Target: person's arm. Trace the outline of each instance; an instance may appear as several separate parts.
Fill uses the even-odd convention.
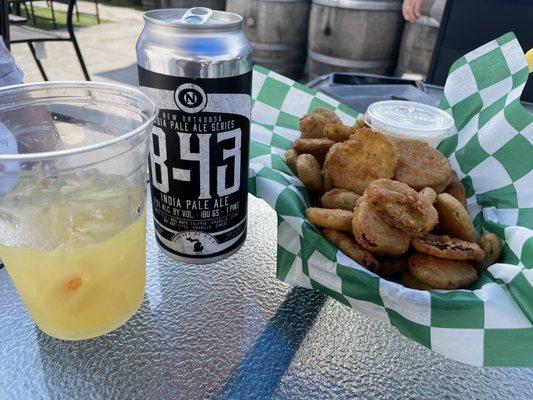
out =
[[[5,45],[3,40],[0,36],[0,87],[22,83],[23,76],[23,72],[21,70],[16,64],[11,54]]]
[[[57,132],[53,118],[49,111],[46,108],[39,105],[35,105],[30,109],[26,108],[24,111],[15,109],[7,112],[3,112],[0,118],[0,153],[5,152],[20,152],[22,153],[52,151],[56,148],[58,141]],[[23,72],[17,65],[12,55],[6,47],[0,36],[0,87],[21,84],[23,79]],[[24,133],[21,133],[20,126],[24,126]],[[2,142],[6,145],[2,147]]]
[[[422,15],[422,7],[425,0],[404,0],[402,7],[402,12],[405,19],[410,22],[416,22]]]

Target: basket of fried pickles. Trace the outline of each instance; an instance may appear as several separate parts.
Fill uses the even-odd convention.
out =
[[[467,211],[465,189],[445,156],[424,142],[416,140],[392,140],[384,134],[371,128],[360,118],[354,126],[344,125],[334,112],[322,107],[300,119],[301,136],[285,154],[285,160],[300,180],[312,194],[312,206],[305,211],[308,221],[320,229],[324,237],[356,262],[382,277],[397,277],[404,286],[420,290],[444,289],[448,290],[467,288],[475,282],[483,271],[498,260],[502,249],[501,240],[493,233],[478,234]]]
[[[276,211],[278,219],[276,277],[285,283],[322,292],[343,304],[393,326],[403,335],[440,354],[463,363],[480,366],[533,367],[533,151],[533,116],[523,108],[520,98],[528,77],[528,63],[516,37],[509,33],[463,56],[452,65],[437,114],[450,121],[438,128],[450,127],[446,134],[437,137],[434,123],[430,126],[433,136],[406,128],[404,114],[391,125],[382,116],[399,116],[373,103],[362,116],[337,101],[260,67],[254,69],[249,191],[264,200]]]

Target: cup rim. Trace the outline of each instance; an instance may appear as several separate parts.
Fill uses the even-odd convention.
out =
[[[52,81],[48,82],[42,82],[12,85],[0,88],[0,99],[5,95],[25,91],[63,88],[82,89],[86,88],[96,90],[109,91],[111,90],[125,92],[142,103],[146,104],[149,111],[150,117],[142,124],[133,130],[126,133],[104,141],[91,145],[76,147],[69,149],[54,151],[32,153],[16,154],[0,154],[0,162],[5,161],[34,161],[52,158],[61,158],[74,155],[81,154],[108,147],[132,137],[147,129],[154,121],[157,115],[157,109],[153,101],[147,96],[139,90],[127,86],[110,83],[87,81]],[[0,100],[0,108],[3,101]]]

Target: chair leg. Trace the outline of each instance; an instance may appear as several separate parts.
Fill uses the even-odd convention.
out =
[[[72,42],[83,72],[84,76],[87,81],[91,80],[87,69],[82,55],[78,44],[76,39],[72,34]]]
[[[48,78],[45,72],[42,64],[38,58],[36,54],[36,52],[32,42],[28,42],[28,45],[39,70],[42,76],[45,81],[48,81]]]
[[[35,20],[35,10],[33,8],[33,1],[30,1],[31,19],[32,24],[33,22],[33,26],[37,25],[37,22]],[[24,7],[26,7],[26,2],[24,2]]]
[[[54,28],[55,29],[57,29],[57,24],[55,16],[55,12],[53,2],[53,1],[54,0],[50,1],[50,5],[51,11],[52,20]]]
[[[100,24],[100,18],[99,13],[98,0],[94,0],[96,12],[96,15],[97,23]]]
[[[78,23],[80,20],[79,10],[78,8],[78,4],[76,1],[75,5],[75,9],[77,21]]]

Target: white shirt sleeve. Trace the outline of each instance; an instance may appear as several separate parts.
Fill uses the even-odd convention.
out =
[[[0,36],[0,87],[5,86],[13,85],[22,83],[23,79],[23,73],[21,69],[17,66],[14,59],[12,55],[6,47],[4,43],[2,38]]]

